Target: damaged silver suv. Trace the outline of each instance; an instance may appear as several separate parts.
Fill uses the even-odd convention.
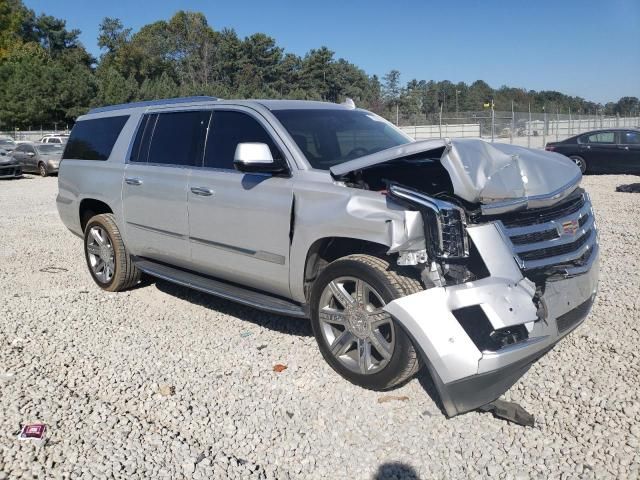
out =
[[[579,187],[581,172],[571,161],[558,154],[471,139],[414,141],[378,115],[347,105],[300,101],[223,101],[207,96],[97,108],[78,119],[66,146],[59,176],[58,212],[65,225],[84,240],[85,257],[93,279],[103,290],[118,291],[134,286],[144,273],[277,314],[310,318],[321,353],[333,369],[349,381],[369,389],[386,390],[406,380],[423,367],[429,370],[448,416],[475,409],[496,399],[562,338],[585,319],[595,298],[598,275],[598,239],[589,196]]]

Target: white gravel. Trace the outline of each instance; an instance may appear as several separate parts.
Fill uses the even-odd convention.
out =
[[[108,294],[95,287],[84,264],[81,241],[64,228],[56,212],[57,179],[32,177],[0,183],[0,478],[279,478],[544,478],[639,478],[640,467],[640,194],[614,192],[616,185],[638,181],[636,176],[592,176],[583,180],[595,203],[602,248],[601,287],[596,304],[587,322],[545,357],[506,395],[536,416],[536,428],[524,428],[475,412],[447,420],[433,400],[428,379],[416,379],[390,394],[403,398],[378,403],[383,394],[362,390],[339,378],[322,360],[307,322],[274,316],[158,281],[124,293]],[[16,438],[21,424],[45,422],[48,442],[40,448]],[[279,374],[272,370],[277,362],[289,367]]]

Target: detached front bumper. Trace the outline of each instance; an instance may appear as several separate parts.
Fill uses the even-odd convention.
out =
[[[385,307],[405,328],[421,351],[438,390],[447,415],[452,416],[475,409],[496,399],[512,386],[533,364],[586,318],[594,301],[598,282],[599,256],[597,243],[593,244],[588,264],[582,269],[583,273],[559,280],[547,281],[543,293],[529,279],[525,278],[513,255],[513,250],[496,224],[486,224],[467,229],[490,273],[489,277],[459,285],[433,288],[389,302]],[[484,348],[478,337],[484,333],[469,332],[469,324],[462,321],[462,312],[472,312],[472,324],[484,322],[488,327],[484,330],[503,331],[510,328],[526,329],[526,334],[520,341],[498,348]]]

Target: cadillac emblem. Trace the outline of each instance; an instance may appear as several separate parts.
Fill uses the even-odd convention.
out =
[[[579,228],[579,224],[577,220],[571,220],[562,223],[562,233],[564,234],[568,234],[575,235],[577,231]]]

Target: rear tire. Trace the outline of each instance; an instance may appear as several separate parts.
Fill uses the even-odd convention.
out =
[[[395,299],[424,290],[418,279],[400,273],[386,260],[369,255],[355,254],[336,260],[323,269],[312,287],[310,302],[312,328],[323,357],[335,371],[350,382],[365,388],[379,391],[389,389],[407,380],[419,370],[420,365],[418,354],[411,340],[400,324],[380,307]]]
[[[44,163],[39,163],[38,168],[39,173],[42,178],[43,176],[43,178],[48,176],[48,172]]]
[[[85,258],[92,277],[98,286],[107,291],[116,292],[132,287],[140,281],[140,272],[133,263],[125,247],[113,214],[100,214],[92,217],[85,226],[84,241]]]
[[[585,174],[587,170],[587,164],[585,160],[581,157],[576,155],[573,155],[569,157],[580,169],[582,174]]]

